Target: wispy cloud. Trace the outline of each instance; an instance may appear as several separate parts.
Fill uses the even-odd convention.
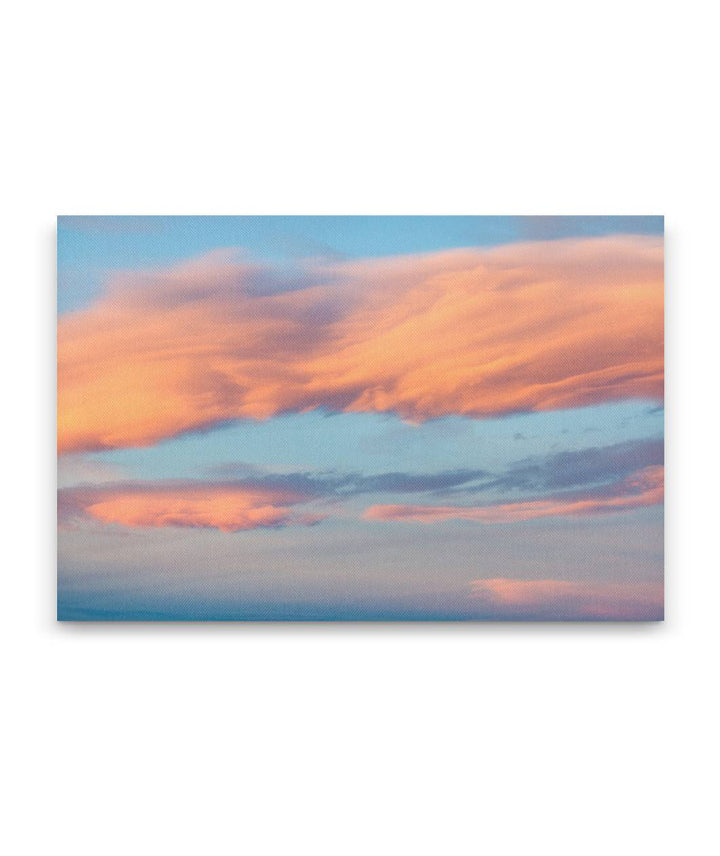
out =
[[[412,472],[393,471],[367,475],[360,472],[318,471],[298,471],[276,472],[243,462],[231,462],[207,468],[203,474],[215,479],[251,479],[258,483],[273,487],[281,487],[317,495],[344,496],[372,493],[429,493],[447,497],[495,492],[549,492],[572,488],[611,485],[639,470],[664,464],[664,440],[653,438],[628,441],[607,446],[593,447],[529,458],[512,463],[500,472],[477,468],[461,468],[431,472]]]
[[[351,262],[309,262],[292,273],[242,260],[221,252],[172,269],[118,276],[94,306],[61,317],[58,331],[59,447],[62,452],[149,445],[182,432],[203,429],[235,418],[263,419],[280,413],[310,410],[393,412],[412,421],[453,414],[481,417],[520,411],[558,409],[632,397],[663,398],[663,249],[658,237],[618,237],[526,243],[487,250],[454,251],[424,256]]]
[[[206,472],[211,476],[229,478],[252,478],[258,484],[295,490],[318,496],[346,496],[373,493],[408,493],[441,492],[487,479],[492,475],[487,470],[466,468],[427,473],[390,472],[368,475],[357,472],[344,473],[333,470],[324,472],[291,472],[281,473],[264,471],[260,468],[241,463],[212,467]]]
[[[512,465],[503,473],[485,483],[484,489],[521,490],[555,490],[621,479],[639,469],[664,464],[664,441],[660,437],[652,439],[627,441],[602,447],[591,447],[557,453],[540,458],[527,458]]]
[[[577,581],[550,579],[533,580],[501,578],[475,580],[471,584],[471,598],[483,604],[494,617],[560,619],[659,620],[663,618],[663,583],[632,583]]]
[[[372,492],[385,493],[416,493],[445,489],[487,475],[481,470],[459,470],[427,474],[392,472],[369,476],[353,473],[267,473],[253,466],[249,472],[245,465],[237,465],[239,478],[232,480],[175,480],[114,482],[107,479],[97,484],[87,483],[61,488],[58,492],[58,517],[61,527],[68,528],[85,519],[134,527],[176,527],[215,528],[227,532],[263,527],[293,524],[311,525],[328,516],[314,512],[300,513],[290,507],[313,501],[336,502],[348,497]],[[233,476],[232,467],[222,467],[219,474]]]
[[[588,491],[585,495],[557,496],[553,498],[538,499],[481,506],[417,505],[373,505],[365,511],[363,516],[368,520],[419,522],[429,524],[452,520],[465,520],[486,523],[508,523],[553,517],[579,517],[599,515],[655,505],[663,502],[663,466],[650,466],[613,485]]]
[[[500,488],[513,491],[553,487],[556,491],[546,496],[533,495],[521,501],[495,503],[481,506],[409,504],[372,506],[364,512],[365,519],[437,522],[454,518],[496,523],[559,516],[574,517],[626,510],[662,502],[662,467],[654,462],[662,459],[662,446],[651,440],[569,452],[576,470],[551,469],[563,456],[554,455],[513,465],[501,474],[470,468],[421,473],[395,471],[367,475],[357,472],[269,471],[255,465],[239,463],[211,467],[202,480],[118,481],[114,468],[100,469],[79,456],[67,456],[73,479],[63,479],[58,494],[59,521],[65,528],[83,519],[136,527],[161,526],[212,527],[227,531],[279,525],[314,523],[339,510],[345,501],[365,494],[414,495],[450,499],[460,494],[473,495]],[[300,514],[293,506],[312,502],[324,512]],[[577,488],[557,493],[557,486]],[[639,464],[641,468],[629,474],[628,469]]]

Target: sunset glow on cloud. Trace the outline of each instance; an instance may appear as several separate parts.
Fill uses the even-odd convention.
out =
[[[364,517],[370,520],[434,523],[450,520],[466,520],[484,523],[508,523],[550,517],[578,517],[604,514],[659,504],[663,501],[664,481],[664,471],[662,466],[653,466],[638,472],[614,486],[609,495],[602,495],[596,491],[584,498],[558,498],[524,501],[475,507],[419,505],[375,505],[365,510]]]
[[[301,494],[275,489],[251,488],[226,484],[140,484],[110,485],[96,488],[70,489],[61,492],[59,503],[61,523],[85,519],[131,527],[151,527],[214,528],[224,532],[230,532],[291,524],[310,525],[323,519],[316,515],[296,514],[289,507],[308,498]]]
[[[177,434],[241,418],[264,419],[280,413],[322,408],[340,412],[391,412],[412,421],[453,414],[475,417],[572,407],[634,397],[663,399],[663,241],[653,237],[617,237],[552,241],[347,263],[307,263],[290,283],[272,267],[237,260],[234,254],[218,252],[174,268],[118,276],[96,303],[60,317],[58,333],[58,441],[60,452],[149,445]]]
[[[600,619],[612,618],[638,620],[661,617],[663,612],[663,586],[657,583],[634,583],[580,582],[551,579],[529,580],[496,578],[472,581],[470,597],[486,603],[501,614],[509,617],[540,612],[546,617]]]

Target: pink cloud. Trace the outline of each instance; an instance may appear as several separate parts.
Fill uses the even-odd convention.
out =
[[[59,492],[59,522],[66,526],[82,519],[137,528],[181,527],[186,528],[214,528],[224,532],[228,532],[286,525],[311,525],[322,519],[320,515],[297,513],[290,507],[309,498],[297,492],[275,488],[251,487],[229,484],[178,482],[116,484],[97,487],[68,488]]]
[[[577,517],[598,515],[654,505],[662,503],[664,495],[664,467],[652,466],[643,469],[613,486],[610,493],[589,492],[586,497],[541,499],[483,506],[383,505],[370,506],[362,515],[368,520],[419,522],[429,524],[452,520],[470,520],[488,524],[497,523],[507,523],[551,517]]]
[[[306,266],[288,289],[273,270],[219,252],[176,268],[117,277],[93,306],[61,317],[58,329],[58,439],[61,452],[149,445],[171,436],[234,419],[264,419],[280,413],[322,408],[346,412],[392,412],[413,421],[451,414],[482,417],[513,412],[564,408],[632,397],[663,398],[663,250],[661,238],[618,237],[549,241],[410,257]]]
[[[631,583],[568,581],[552,579],[526,580],[503,578],[496,578],[471,581],[471,598],[479,601],[501,616],[514,617],[531,614],[541,614],[545,617],[629,620],[644,620],[650,618],[662,618],[664,597],[662,583]]]

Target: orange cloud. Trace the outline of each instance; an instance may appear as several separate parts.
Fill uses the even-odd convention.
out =
[[[523,580],[504,578],[474,580],[471,584],[471,598],[481,600],[497,613],[512,616],[541,613],[545,617],[570,617],[625,620],[655,618],[662,618],[664,599],[662,583],[609,583],[565,581],[553,579],[533,580]]]
[[[663,240],[636,236],[526,243],[485,250],[461,250],[432,255],[310,266],[298,271],[293,283],[279,281],[277,272],[218,253],[176,268],[117,278],[94,306],[60,317],[58,333],[58,438],[61,452],[149,445],[182,432],[240,418],[263,419],[281,413],[323,408],[337,411],[392,412],[412,421],[456,413],[476,417],[577,406],[631,397],[663,398]]]
[[[62,523],[79,519],[90,519],[107,524],[118,524],[130,527],[176,527],[213,528],[228,532],[292,524],[310,525],[322,519],[319,515],[294,514],[290,506],[308,498],[304,494],[272,488],[251,488],[228,484],[176,483],[110,485],[96,488],[69,488],[59,492],[59,518]]]
[[[485,523],[506,523],[550,517],[581,517],[615,512],[659,504],[664,500],[664,468],[660,466],[650,466],[635,473],[612,487],[612,491],[605,494],[594,491],[586,497],[541,499],[475,507],[416,505],[373,505],[364,512],[363,517],[371,520],[417,522],[429,524],[450,520],[467,520]]]

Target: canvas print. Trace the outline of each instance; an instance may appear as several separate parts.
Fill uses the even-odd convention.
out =
[[[663,218],[654,216],[512,217],[66,217],[58,218],[58,619],[73,621],[529,621],[653,621],[663,618],[664,362]]]

